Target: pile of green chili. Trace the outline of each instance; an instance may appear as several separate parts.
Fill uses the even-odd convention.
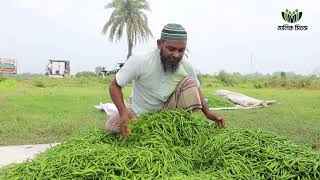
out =
[[[174,110],[159,113],[142,115],[136,123],[130,124],[131,133],[127,141],[121,140],[118,135],[107,134],[103,129],[96,129],[82,132],[67,142],[54,147],[39,155],[33,160],[8,166],[0,170],[0,179],[123,179],[242,179],[320,179],[320,154],[302,146],[296,144],[284,138],[271,133],[259,130],[252,130],[233,128],[217,129],[212,122],[194,117],[189,113],[181,110]]]

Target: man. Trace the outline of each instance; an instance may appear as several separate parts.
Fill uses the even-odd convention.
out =
[[[158,49],[146,54],[142,56],[131,56],[117,74],[115,79],[110,83],[109,90],[112,99],[119,112],[111,116],[106,124],[106,128],[109,132],[120,133],[125,140],[128,136],[128,122],[130,119],[135,120],[141,113],[152,112],[177,108],[183,108],[190,111],[201,109],[204,114],[208,119],[213,120],[222,128],[224,127],[224,118],[216,113],[210,111],[205,101],[199,86],[200,84],[197,78],[196,74],[189,61],[184,55],[186,49],[187,39],[187,33],[181,25],[177,24],[167,24],[163,29],[161,33],[161,37],[157,42]],[[123,95],[121,88],[132,81],[132,90],[130,106],[126,106],[123,99]]]

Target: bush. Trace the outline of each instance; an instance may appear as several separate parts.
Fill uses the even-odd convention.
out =
[[[43,78],[35,78],[33,82],[34,84],[34,86],[39,87],[46,87],[46,85]]]
[[[233,86],[239,83],[237,81],[236,79],[236,76],[230,74],[224,71],[220,71],[218,75],[215,77],[226,86]]]
[[[231,74],[224,71],[221,71],[218,75],[198,74],[198,78],[201,84],[201,87],[206,88],[230,86],[235,86],[243,88],[251,88],[253,87],[258,89],[261,88],[283,88],[287,89],[298,88],[296,89],[302,88],[319,89],[320,85],[320,78],[314,75],[310,76],[295,75],[291,75],[288,73],[282,73],[282,78],[280,72],[278,76],[263,75],[258,73],[247,75],[242,75],[239,73],[235,73]]]
[[[267,84],[265,80],[259,80],[255,82],[254,81],[254,86],[256,89],[265,88],[267,87]]]
[[[0,76],[0,91],[5,90],[6,90],[17,87],[19,85],[19,81],[17,79],[13,78],[6,78],[5,76],[5,79]]]
[[[0,82],[4,81],[4,80],[8,79],[6,76],[2,75],[0,75]]]
[[[87,71],[83,71],[79,72],[74,76],[79,77],[97,77],[98,76],[95,72]]]
[[[37,87],[90,87],[105,86],[110,83],[114,76],[109,76],[104,78],[100,77],[87,77],[81,76],[83,77],[75,77],[57,78],[41,77],[37,78],[33,78],[33,85]]]

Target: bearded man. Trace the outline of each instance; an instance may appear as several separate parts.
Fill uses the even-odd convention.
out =
[[[122,68],[117,72],[115,79],[109,84],[109,91],[112,99],[118,110],[119,111],[110,117],[106,124],[106,128],[109,132],[116,133],[120,133],[125,140],[128,136],[128,121],[136,119],[140,114],[148,112],[154,112],[168,110],[176,108],[182,108],[189,111],[193,111],[201,109],[205,116],[209,119],[215,121],[222,129],[224,126],[224,118],[221,116],[209,110],[199,86],[200,86],[196,73],[189,60],[184,55],[187,43],[187,31],[179,24],[167,24],[162,30],[161,37],[157,42],[157,49],[143,55],[130,57]],[[130,105],[124,103],[122,88],[132,81],[132,91]]]

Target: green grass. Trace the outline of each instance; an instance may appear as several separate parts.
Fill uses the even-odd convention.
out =
[[[39,143],[45,143],[61,141],[68,139],[72,135],[80,130],[89,129],[96,127],[104,127],[107,116],[93,107],[101,102],[111,102],[107,87],[109,80],[91,79],[92,80],[84,79],[80,80],[75,78],[59,79],[44,79],[22,80],[17,86],[4,88],[0,93],[0,145]],[[242,93],[257,98],[271,100],[276,100],[281,104],[276,104],[265,108],[248,110],[230,110],[217,112],[224,116],[228,127],[259,128],[285,136],[292,140],[301,144],[305,144],[315,149],[320,150],[320,111],[318,110],[320,106],[320,91],[303,89],[270,89],[264,88],[260,89],[232,87],[225,87],[213,85],[209,87],[202,81],[203,92],[206,97],[213,95],[216,89],[222,88],[231,90]],[[126,99],[130,95],[131,87],[127,86],[124,92]],[[43,86],[41,85],[36,81],[42,81]],[[202,116],[200,112],[196,115]]]
[[[4,93],[6,92],[14,89],[20,85],[20,82],[18,80],[14,79],[7,79],[1,80],[0,78],[0,93]]]
[[[95,127],[103,127],[107,118],[106,115],[93,107],[101,102],[111,102],[110,98],[108,94],[107,85],[100,84],[99,86],[79,87],[61,87],[62,83],[58,86],[46,87],[47,88],[38,87],[28,81],[21,86],[13,90],[9,91],[3,92],[0,101],[0,145],[16,144],[45,143],[63,141],[69,138],[73,134],[82,129],[89,129]]]

